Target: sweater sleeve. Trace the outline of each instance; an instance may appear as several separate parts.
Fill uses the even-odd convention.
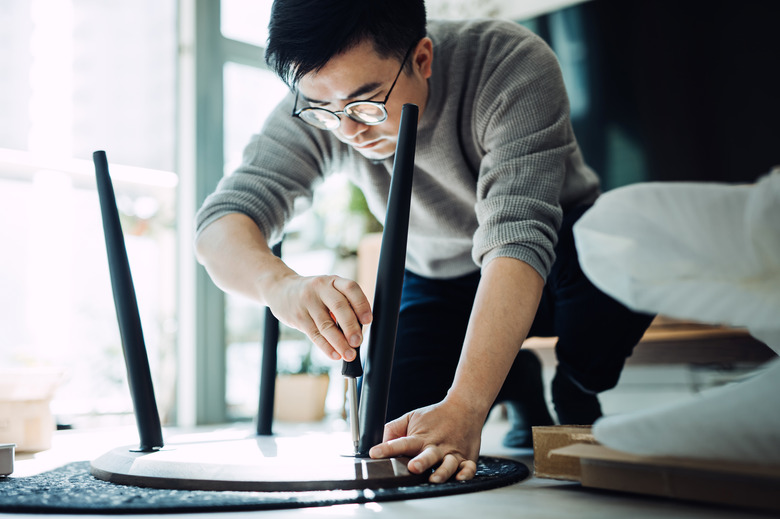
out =
[[[291,117],[292,100],[289,96],[272,112],[260,133],[253,136],[244,150],[242,164],[237,170],[221,179],[214,193],[207,197],[196,216],[196,230],[198,234],[212,222],[229,213],[243,213],[251,218],[272,244],[281,238],[284,226],[293,216],[295,200],[300,197],[311,198],[314,188],[326,172],[333,169],[335,156],[333,139],[325,132],[309,129]]]
[[[474,235],[473,258],[483,268],[495,257],[512,257],[528,263],[545,279],[555,259],[554,248],[562,217],[560,195],[569,162],[578,149],[570,124],[568,100],[556,57],[541,39],[533,36],[518,41],[509,39],[493,44],[483,74],[490,74],[477,96],[475,110],[475,133],[485,152],[480,168],[477,184],[476,214],[479,225]]]

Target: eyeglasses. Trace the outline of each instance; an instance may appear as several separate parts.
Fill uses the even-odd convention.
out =
[[[359,123],[371,126],[380,124],[387,120],[388,116],[386,104],[414,46],[414,44],[405,54],[400,68],[385,98],[382,102],[367,100],[354,101],[345,105],[343,110],[335,112],[321,107],[305,107],[296,111],[299,94],[297,90],[293,110],[291,116],[299,118],[310,125],[323,130],[335,130],[341,125],[340,115],[342,114]]]

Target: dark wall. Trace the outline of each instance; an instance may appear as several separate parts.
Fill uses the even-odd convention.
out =
[[[607,189],[636,181],[659,180],[688,180],[738,182],[752,182],[780,161],[780,2],[769,0],[747,0],[739,1],[595,0],[534,20],[528,25],[544,37],[558,54],[572,101],[572,120],[587,161],[600,173]]]

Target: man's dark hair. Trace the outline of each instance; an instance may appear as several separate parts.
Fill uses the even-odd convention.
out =
[[[376,51],[382,58],[397,57],[400,61],[412,46],[426,35],[426,16],[424,0],[274,0],[271,13],[268,43],[265,56],[266,62],[285,83],[292,88],[305,74],[322,69],[331,58],[350,49],[366,40],[372,41]]]

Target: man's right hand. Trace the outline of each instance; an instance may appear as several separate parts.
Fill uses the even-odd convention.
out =
[[[272,284],[266,282],[264,291],[266,303],[277,318],[282,322],[305,333],[326,355],[335,360],[352,361],[356,355],[355,348],[361,345],[363,338],[362,327],[371,323],[372,315],[369,302],[359,285],[353,281],[336,276],[324,276],[302,277],[291,271],[288,275],[276,279]],[[331,316],[335,316],[335,322]]]
[[[324,276],[304,277],[297,274],[271,252],[265,237],[251,218],[241,213],[231,213],[214,221],[201,231],[196,241],[196,254],[200,263],[204,265],[215,284],[226,292],[241,295],[268,307],[280,321],[303,332],[330,358],[350,361],[355,358],[355,348],[363,342],[362,326],[372,322],[371,308],[367,298],[356,282],[336,276]],[[331,312],[337,321],[331,319]]]

